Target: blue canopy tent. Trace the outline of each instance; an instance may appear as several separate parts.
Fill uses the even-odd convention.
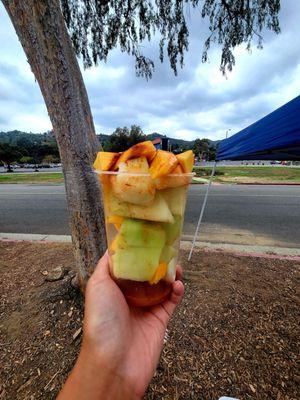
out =
[[[300,160],[300,95],[284,105],[253,124],[227,139],[222,140],[219,144],[216,159],[206,191],[199,218],[188,259],[191,259],[192,254],[199,231],[201,223],[217,161],[226,160]]]
[[[222,140],[219,145],[216,161],[225,160],[300,160],[300,96],[297,97],[253,124],[227,139]]]

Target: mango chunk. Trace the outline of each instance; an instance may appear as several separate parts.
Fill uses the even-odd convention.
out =
[[[167,272],[167,270],[168,266],[166,262],[163,262],[159,264],[154,274],[150,280],[149,281],[150,284],[155,284],[159,282],[162,278],[164,278]]]
[[[139,143],[129,148],[129,149],[122,153],[114,167],[114,170],[118,170],[119,168],[120,163],[123,163],[130,159],[141,157],[146,157],[149,163],[150,163],[155,156],[156,152],[156,148],[155,147],[151,141],[145,141],[140,143]]]
[[[109,152],[98,152],[95,160],[93,166],[95,170],[99,170],[106,171],[110,170],[116,162],[120,156],[120,154],[119,153]]]
[[[169,174],[176,166],[178,163],[176,156],[172,153],[166,151],[160,150],[158,150],[155,157],[152,162],[149,171],[153,180]]]
[[[182,167],[181,167],[179,163],[171,172],[169,175],[159,178],[154,180],[156,189],[160,190],[168,188],[172,188],[187,185],[189,184],[190,178],[183,173]]]
[[[124,219],[124,217],[117,215],[109,215],[107,219],[107,223],[114,224],[114,225],[118,231],[120,229]]]
[[[112,252],[116,252],[118,250],[119,246],[118,240],[118,236],[116,236],[112,241],[110,244],[109,249]]]
[[[177,155],[176,157],[182,168],[185,173],[189,173],[192,172],[194,164],[194,155],[192,150],[189,150]]]

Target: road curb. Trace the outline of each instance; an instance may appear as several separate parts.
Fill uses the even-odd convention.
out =
[[[36,242],[71,242],[71,236],[69,235],[54,235],[34,234],[12,233],[0,233],[0,241],[8,241],[17,242],[21,241]]]
[[[242,257],[250,257],[270,259],[285,260],[300,261],[300,249],[296,248],[288,248],[278,247],[250,245],[239,245],[227,243],[196,242],[195,245],[194,252],[221,253],[231,254],[232,255]],[[186,250],[191,250],[191,241],[181,241],[181,249]]]
[[[225,253],[237,256],[256,257],[261,258],[276,259],[300,261],[300,248],[290,248],[266,246],[247,245],[224,243],[200,242],[196,242],[194,251],[197,252],[201,251],[204,252]],[[53,235],[33,234],[11,233],[0,233],[0,241],[5,242],[25,242],[48,243],[71,243],[71,236],[67,235]],[[181,248],[184,250],[190,250],[192,242],[189,240],[181,240]]]

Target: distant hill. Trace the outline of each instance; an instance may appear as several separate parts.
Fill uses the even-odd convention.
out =
[[[24,140],[28,142],[40,144],[41,143],[46,140],[46,132],[44,133],[31,133],[15,130],[11,131],[5,132],[0,132],[0,143],[7,143],[13,145],[17,145],[19,142]]]
[[[189,141],[181,139],[173,138],[169,138],[170,143],[172,146],[177,145],[181,148],[189,148],[193,147],[194,141]],[[148,134],[147,137],[148,140],[153,140],[156,138],[160,138],[167,137],[166,135],[162,135],[158,133],[154,132],[155,133]]]
[[[8,143],[12,145],[22,145],[25,141],[28,145],[29,143],[36,144],[40,144],[46,141],[55,141],[55,139],[52,131],[45,132],[41,133],[24,132],[16,130],[5,132],[0,132],[0,143]],[[189,141],[181,139],[173,138],[169,138],[172,147],[175,146],[184,149],[192,148],[195,141]],[[97,134],[97,135],[104,148],[105,144],[109,142],[110,135],[105,134]],[[158,138],[166,137],[167,136],[155,132],[150,134],[146,135],[147,140],[152,140]],[[215,144],[219,141],[211,141],[211,143]]]
[[[53,136],[52,132],[35,133],[21,132],[23,131],[14,130],[12,131],[4,132],[0,132],[0,143],[8,143],[13,145],[17,145],[19,141],[24,139],[33,143],[40,143],[46,140],[55,140],[54,136]],[[193,146],[194,141],[189,141],[173,138],[169,138],[172,145],[177,145],[184,148],[191,147]],[[109,142],[110,135],[105,134],[97,134],[98,139],[104,146],[106,142]],[[146,136],[147,140],[152,140],[156,138],[167,137],[158,133],[152,133],[147,135]]]

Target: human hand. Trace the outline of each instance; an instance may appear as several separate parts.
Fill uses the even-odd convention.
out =
[[[71,399],[98,399],[102,398],[109,399],[138,399],[142,397],[156,369],[162,348],[167,324],[176,307],[180,303],[185,288],[179,279],[182,270],[178,267],[176,280],[173,285],[173,290],[169,299],[159,305],[145,309],[130,307],[127,303],[124,296],[119,288],[109,275],[108,254],[106,253],[99,262],[87,285],[85,303],[84,332],[81,351],[77,362],[59,397],[60,400]]]

